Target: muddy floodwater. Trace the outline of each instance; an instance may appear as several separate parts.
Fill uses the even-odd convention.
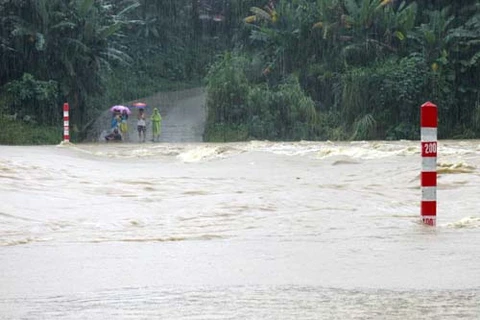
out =
[[[192,143],[154,143],[88,144],[35,147],[0,147],[0,319],[480,319],[480,140],[439,141],[438,172],[438,220],[435,229],[419,223],[421,155],[418,141],[377,142],[307,142],[277,143],[261,141],[222,144]]]

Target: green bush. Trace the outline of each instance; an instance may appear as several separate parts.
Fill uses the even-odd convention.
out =
[[[341,77],[342,95],[341,101],[342,111],[342,117],[352,133],[352,139],[372,139],[376,138],[383,139],[413,139],[418,136],[419,108],[421,101],[428,100],[429,83],[428,70],[425,60],[422,55],[414,55],[400,59],[396,58],[379,62],[371,67],[351,69]]]
[[[0,144],[7,145],[38,145],[59,144],[63,139],[63,128],[59,127],[34,125],[17,120],[11,120],[0,116]]]
[[[204,141],[215,142],[241,141],[245,141],[249,140],[249,136],[248,129],[245,125],[235,125],[219,124],[215,124],[210,126],[209,130],[205,132],[204,137]]]
[[[58,83],[52,80],[48,81],[43,81],[37,80],[32,74],[24,73],[21,79],[12,81],[4,85],[5,93],[5,102],[9,107],[9,112],[17,114],[17,117],[22,118],[26,117],[31,120],[46,125],[51,125],[57,122],[61,119],[61,105],[58,101]]]
[[[250,135],[259,139],[286,140],[290,140],[313,139],[314,135],[317,116],[313,100],[309,98],[300,86],[298,78],[291,76],[283,83],[275,87],[271,88],[265,85],[258,85],[251,88],[249,94],[247,101],[248,109],[250,114],[249,129]]]
[[[245,102],[249,89],[248,82],[244,72],[244,67],[248,64],[248,60],[242,56],[237,56],[229,53],[222,56],[211,68],[206,78],[207,86],[207,112],[206,137],[211,137],[210,130],[216,131],[215,126],[219,124],[223,126],[238,125],[247,121],[247,111]]]
[[[224,140],[231,136],[236,140],[253,139],[290,140],[311,139],[315,137],[316,114],[315,105],[312,99],[308,97],[301,87],[297,77],[291,76],[279,84],[271,87],[264,83],[256,84],[249,81],[246,73],[252,73],[258,63],[254,60],[247,57],[230,54],[225,54],[217,63],[213,65],[207,77],[207,122],[205,138],[207,142],[217,140],[218,132],[222,132]],[[236,132],[241,127],[240,133],[228,134],[230,132]]]

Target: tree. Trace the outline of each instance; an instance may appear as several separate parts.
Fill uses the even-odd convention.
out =
[[[111,60],[126,62],[129,58],[125,53],[117,49],[111,38],[120,31],[122,24],[122,15],[108,15],[109,2],[105,1],[98,3],[91,0],[64,1],[58,0],[26,0],[21,2],[8,0],[3,2],[0,7],[2,13],[2,26],[6,29],[2,36],[2,41],[6,44],[1,48],[2,67],[6,72],[1,84],[18,78],[27,71],[37,79],[47,81],[52,80],[57,82],[62,100],[70,102],[72,113],[72,121],[76,126],[81,127],[86,123],[91,109],[88,105],[88,97],[102,93],[104,72],[109,69]]]

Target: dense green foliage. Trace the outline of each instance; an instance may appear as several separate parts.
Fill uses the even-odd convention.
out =
[[[61,140],[61,107],[64,101],[70,102],[73,138],[81,139],[99,113],[110,105],[143,97],[158,91],[176,89],[205,83],[207,87],[207,105],[208,115],[205,140],[222,141],[256,139],[288,140],[311,139],[418,139],[419,105],[428,100],[439,105],[440,138],[472,138],[480,135],[480,96],[478,83],[480,62],[480,0],[451,1],[373,0],[43,0],[0,0],[0,122],[0,143],[27,143],[56,142],[37,132],[58,132]],[[43,138],[15,138],[24,136],[9,131],[29,132]]]
[[[479,86],[480,46],[480,1],[465,1],[452,3],[447,1],[331,0],[279,0],[270,2],[260,1],[245,14],[244,31],[231,55],[215,66],[208,76],[208,95],[209,119],[206,136],[222,137],[217,131],[222,130],[231,133],[241,126],[237,140],[252,139],[419,139],[419,106],[429,100],[439,105],[440,138],[471,138],[479,136],[480,104]],[[298,110],[308,110],[308,116],[299,116]]]
[[[17,132],[27,127],[42,129],[51,125],[58,126],[58,143],[61,139],[62,106],[65,101],[70,103],[71,130],[74,140],[81,140],[97,116],[111,105],[133,100],[164,90],[179,89],[200,84],[208,66],[217,52],[225,49],[226,34],[221,40],[213,36],[219,32],[209,29],[207,24],[199,28],[201,6],[193,10],[192,4],[197,2],[190,0],[114,0],[0,0],[0,117],[9,121],[9,130],[15,127]],[[33,136],[30,140],[8,133],[4,127],[0,132],[0,143],[37,143],[38,139]]]
[[[291,76],[282,83],[272,88],[261,82],[255,85],[255,75],[261,70],[249,69],[252,63],[248,58],[228,53],[224,57],[211,67],[210,72],[207,77],[208,98],[207,103],[209,110],[207,122],[214,127],[207,130],[205,138],[210,141],[222,140],[222,134],[218,131],[223,131],[223,141],[242,138],[257,137],[274,140],[287,138],[292,139],[307,139],[312,135],[316,120],[315,104],[311,98],[306,95],[295,76]],[[233,130],[238,132],[241,136],[235,137],[225,132]]]

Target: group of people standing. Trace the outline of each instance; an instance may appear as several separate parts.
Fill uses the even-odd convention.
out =
[[[126,109],[121,111],[115,111],[112,118],[111,123],[111,133],[104,137],[108,141],[129,141],[129,134],[128,125],[129,115]],[[160,140],[162,118],[159,112],[158,108],[154,108],[152,114],[150,118],[152,133],[152,141],[155,142]],[[146,142],[147,124],[147,117],[143,108],[140,109],[138,109],[137,120],[137,127],[138,137],[140,142]]]

